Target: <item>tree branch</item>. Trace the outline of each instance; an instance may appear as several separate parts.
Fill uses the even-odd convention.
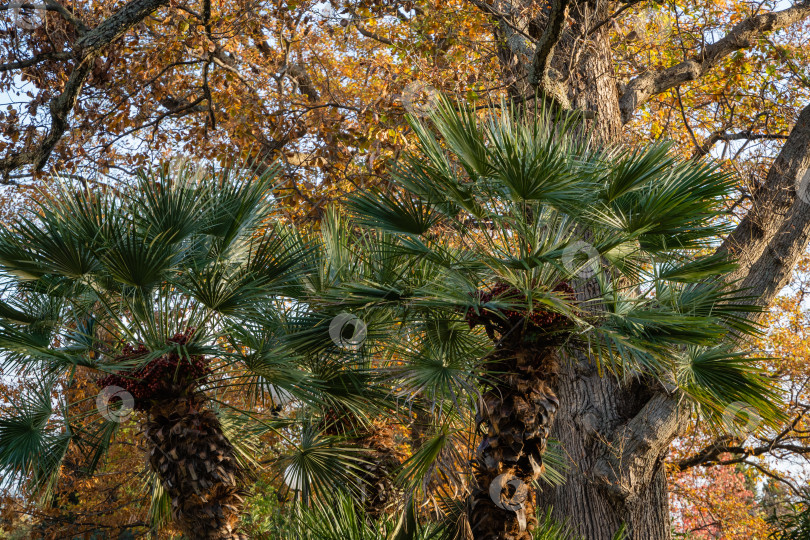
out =
[[[550,69],[555,47],[562,37],[569,4],[571,0],[554,0],[548,18],[547,24],[542,35],[537,44],[533,60],[535,84],[547,76],[548,70]]]
[[[310,102],[319,102],[320,96],[303,64],[288,64],[285,68],[286,73],[296,84],[299,92],[307,97]]]
[[[735,133],[715,132],[710,135],[702,144],[697,147],[695,157],[701,157],[706,155],[717,142],[722,141],[729,141],[744,140],[748,141],[759,140],[783,140],[789,137],[785,134],[754,133],[750,130]]]
[[[75,27],[80,34],[82,34],[88,31],[88,27],[66,7],[54,0],[46,0],[45,3],[47,9],[58,13],[67,21]]]
[[[132,0],[89,32],[82,36],[75,44],[76,50],[84,57],[101,52],[101,50],[116,40],[159,8],[170,3],[169,0]]]
[[[726,453],[744,452],[744,448],[739,446],[732,436],[727,435],[717,439],[693,456],[679,460],[672,464],[679,470],[685,470],[693,467],[716,462],[721,454]]]
[[[810,104],[802,112],[762,186],[752,196],[753,204],[747,215],[719,249],[718,253],[731,252],[740,263],[739,268],[727,278],[734,283],[759,305],[767,306],[787,283],[793,268],[810,241],[810,152]],[[636,416],[615,431],[616,435],[606,445],[605,454],[598,459],[593,470],[594,475],[611,494],[622,500],[632,499],[657,470],[663,453],[681,432],[686,418],[679,392],[662,392],[655,394]],[[781,448],[787,451],[801,447],[780,442]],[[755,319],[758,314],[747,312],[739,315]],[[713,448],[706,451],[707,458],[713,455]],[[806,190],[799,197],[798,190],[801,186]]]
[[[604,25],[614,20],[626,10],[641,2],[641,0],[632,0],[625,3],[624,5],[611,15],[606,18],[595,25],[587,31],[587,35],[591,35]]]
[[[636,416],[615,431],[615,435],[607,442],[605,453],[596,462],[593,469],[594,478],[617,500],[630,501],[646,487],[656,471],[661,459],[667,451],[671,442],[684,428],[689,418],[688,412],[677,394],[660,392],[650,399]]]
[[[730,281],[740,280],[738,285],[747,296],[756,297],[760,305],[767,305],[788,282],[793,268],[810,241],[810,137],[810,103],[803,110],[780,153],[774,162],[763,184],[752,196],[752,207],[732,234],[728,236],[719,251],[731,253],[740,265],[730,277]]]
[[[5,11],[16,8],[18,9],[39,10],[43,9],[43,4],[45,10],[58,13],[66,20],[72,24],[80,33],[86,31],[87,29],[83,22],[79,19],[70,11],[59,3],[54,0],[45,0],[44,4],[37,3],[33,2],[29,3],[20,3],[12,2],[0,5],[0,11]]]
[[[0,64],[0,72],[10,71],[17,69],[23,69],[48,60],[65,60],[71,58],[73,54],[66,52],[48,52],[39,54],[27,59],[3,64]]]
[[[496,18],[499,23],[509,28],[513,32],[520,35],[528,42],[534,44],[535,40],[527,33],[509,20],[511,15],[497,9],[494,5],[482,0],[470,0],[471,3],[483,12]]]
[[[389,39],[381,36],[366,29],[360,22],[360,18],[354,11],[350,11],[352,18],[352,23],[361,35],[368,38],[389,46],[395,46],[395,43]]]
[[[553,98],[564,109],[571,109],[563,86],[557,81],[552,79],[549,73],[556,45],[562,37],[570,3],[570,0],[553,0],[545,29],[536,47],[530,70],[530,84]]]
[[[660,71],[651,71],[643,74],[630,81],[620,99],[620,108],[623,122],[627,123],[636,109],[653,95],[658,94],[689,81],[697,80],[718,64],[721,59],[735,51],[750,47],[765,33],[785,28],[810,16],[810,0],[803,1],[785,10],[752,16],[737,24],[727,35],[716,42],[707,46],[697,55],[676,65]]]
[[[51,100],[49,104],[51,123],[49,131],[36,148],[20,152],[12,152],[0,159],[0,171],[7,182],[10,171],[28,164],[33,165],[36,170],[42,170],[54,148],[69,127],[68,118],[74,107],[81,89],[92,70],[95,59],[102,50],[161,6],[168,4],[170,0],[132,0],[93,29],[83,34],[75,43],[73,55],[76,61],[62,92]]]

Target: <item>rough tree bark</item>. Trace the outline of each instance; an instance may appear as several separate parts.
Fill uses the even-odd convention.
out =
[[[499,358],[492,370],[494,384],[482,396],[477,421],[486,426],[486,435],[477,449],[474,467],[476,484],[471,500],[471,529],[476,540],[530,540],[537,524],[536,511],[537,496],[533,491],[525,488],[540,478],[551,423],[560,404],[555,393],[560,362],[555,347],[501,346],[497,349]],[[511,497],[503,497],[512,490],[506,484],[513,476],[521,482]],[[490,490],[493,485],[501,488],[500,507],[495,504]],[[506,511],[512,503],[520,506],[514,514]]]
[[[571,522],[588,540],[610,539],[624,523],[631,538],[641,540],[665,540],[671,537],[666,476],[663,460],[673,439],[682,431],[688,419],[675,393],[643,380],[626,385],[599,376],[587,357],[563,364],[557,385],[561,407],[552,426],[552,436],[560,440],[571,466],[563,486],[543,489],[537,500],[539,507],[553,508],[553,517]],[[573,2],[554,0],[550,9],[531,20],[515,4],[504,1],[485,5],[473,0],[474,4],[494,16],[504,79],[512,97],[522,101],[537,90],[540,97],[561,107],[583,111],[591,121],[595,137],[604,142],[621,141],[623,124],[630,120],[635,110],[650,97],[702,76],[729,53],[752,45],[762,33],[787,26],[810,16],[810,2],[804,1],[782,11],[748,17],[692,59],[660,71],[650,70],[629,83],[623,95],[619,96],[605,21],[610,19],[610,2],[603,0]],[[762,305],[768,305],[788,281],[793,268],[810,240],[810,187],[801,182],[810,163],[810,105],[802,113],[745,219],[720,249],[730,251],[743,263],[735,276]],[[557,37],[556,48],[546,41],[559,26],[560,17],[568,23]]]

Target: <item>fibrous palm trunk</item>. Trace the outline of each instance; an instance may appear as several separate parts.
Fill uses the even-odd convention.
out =
[[[396,485],[395,478],[405,457],[397,448],[394,439],[394,432],[392,426],[380,422],[358,425],[351,421],[351,416],[332,411],[326,417],[339,419],[329,422],[324,430],[325,434],[350,437],[358,447],[363,449],[362,456],[363,462],[359,473],[360,489],[362,493],[363,507],[368,515],[375,517],[391,512],[402,502],[403,490]]]
[[[403,490],[396,485],[395,478],[404,458],[396,448],[393,435],[393,430],[389,427],[373,427],[367,434],[358,441],[359,446],[368,450],[364,454],[363,472],[361,478],[363,482],[362,489],[364,496],[364,506],[368,514],[376,517],[392,511],[402,502]]]
[[[240,482],[242,473],[236,459],[233,447],[223,433],[219,420],[213,412],[205,408],[203,400],[198,398],[156,401],[148,411],[149,418],[145,426],[145,433],[149,446],[149,464],[158,475],[171,500],[173,518],[187,538],[198,540],[230,540],[247,538],[236,531],[243,502]]]
[[[476,486],[470,501],[470,527],[476,540],[532,540],[531,532],[536,526],[536,492],[532,484],[543,472],[543,459],[552,420],[559,406],[556,390],[559,365],[556,350],[552,348],[523,346],[499,351],[500,360],[488,369],[493,384],[482,396],[477,419],[484,430],[484,438],[476,451],[475,464]]]

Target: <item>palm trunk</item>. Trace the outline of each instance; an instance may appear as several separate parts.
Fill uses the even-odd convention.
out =
[[[190,398],[158,401],[149,409],[149,419],[144,429],[149,446],[149,464],[158,475],[171,500],[173,518],[186,537],[197,540],[229,540],[246,538],[236,530],[243,505],[241,483],[242,473],[235,457],[234,449],[223,433],[219,420],[213,412],[205,408],[201,399]]]
[[[397,450],[392,427],[388,424],[380,423],[361,424],[351,420],[351,413],[334,410],[326,414],[322,428],[326,435],[345,437],[353,441],[357,447],[363,449],[361,456],[363,460],[359,474],[359,489],[362,495],[362,502],[366,515],[377,517],[395,510],[403,500],[403,490],[396,485],[395,478],[406,456]]]
[[[403,497],[403,490],[396,485],[395,478],[402,464],[404,457],[397,452],[392,429],[386,426],[374,429],[358,440],[358,445],[368,450],[364,454],[363,472],[361,476],[364,506],[368,515],[376,517],[388,513],[399,507]]]
[[[476,487],[471,498],[470,524],[475,540],[532,540],[531,532],[536,526],[536,492],[532,485],[543,471],[543,458],[552,421],[559,406],[556,390],[559,364],[555,348],[531,348],[525,345],[514,351],[499,350],[502,359],[489,369],[493,384],[482,397],[478,415],[478,424],[484,426],[484,438],[476,451],[475,466]]]

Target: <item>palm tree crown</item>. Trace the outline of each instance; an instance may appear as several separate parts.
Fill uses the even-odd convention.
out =
[[[243,477],[252,458],[240,445],[239,424],[232,421],[241,409],[228,407],[227,390],[239,389],[240,405],[258,412],[273,409],[267,395],[312,396],[312,373],[279,351],[283,348],[264,323],[301,289],[297,278],[308,252],[299,236],[273,224],[272,175],[239,175],[228,169],[218,175],[183,166],[145,173],[134,186],[115,192],[74,191],[64,184],[45,194],[35,212],[0,230],[0,264],[5,289],[0,307],[0,342],[3,374],[18,374],[34,382],[33,390],[14,403],[10,414],[0,417],[0,464],[6,476],[21,479],[28,488],[45,493],[54,486],[61,462],[72,443],[92,458],[85,464],[90,471],[107,449],[128,407],[143,412],[145,440],[157,495],[167,502],[180,528],[192,538],[238,538],[237,525],[244,492]],[[75,399],[74,387],[91,380],[101,391],[98,404]]]
[[[275,220],[272,175],[200,174],[193,168],[159,169],[118,192],[75,191],[63,183],[44,195],[35,211],[0,230],[0,343],[2,372],[24,376],[28,389],[0,415],[0,473],[48,496],[70,447],[82,449],[88,472],[99,462],[126,413],[108,400],[118,395],[141,416],[156,507],[168,507],[185,534],[195,538],[240,538],[237,522],[253,457],[251,441],[271,431],[290,450],[281,460],[283,477],[307,502],[337,490],[362,498],[365,507],[356,515],[377,516],[403,502],[405,491],[412,501],[439,482],[453,482],[464,464],[465,426],[481,436],[473,451],[472,490],[457,526],[476,539],[527,540],[538,526],[534,481],[550,471],[549,433],[557,410],[572,405],[558,392],[557,375],[564,362],[587,354],[601,371],[624,380],[647,378],[683,395],[706,418],[718,422],[729,404],[745,401],[769,421],[778,418],[776,393],[757,370],[755,361],[735,348],[756,329],[744,319],[745,298],[723,279],[734,266],[726,257],[708,254],[728,226],[718,206],[733,182],[713,165],[676,160],[665,143],[636,151],[592,146],[579,123],[538,113],[523,122],[507,106],[485,118],[444,101],[426,122],[411,120],[417,146],[394,171],[390,189],[357,194],[348,201],[348,216],[330,209],[316,234],[302,235]],[[402,466],[380,422],[411,422],[412,410],[427,426],[414,436],[415,452]],[[98,411],[73,390],[88,381],[102,391]],[[334,504],[352,505],[342,494]]]
[[[394,172],[391,188],[359,194],[348,203],[356,222],[373,230],[390,253],[409,259],[408,268],[393,283],[370,280],[344,287],[344,302],[356,306],[386,306],[415,327],[428,320],[467,321],[472,333],[483,331],[491,341],[491,352],[477,361],[477,421],[483,437],[475,452],[475,488],[469,503],[470,528],[476,539],[528,539],[535,524],[534,490],[521,490],[511,498],[505,492],[512,477],[527,485],[541,475],[550,426],[558,408],[567,406],[557,394],[557,375],[562,359],[588,353],[599,368],[623,379],[650,377],[687,397],[708,417],[717,420],[728,403],[743,401],[759,409],[768,420],[776,418],[775,393],[750,359],[732,348],[743,336],[757,330],[744,319],[745,299],[723,280],[734,265],[723,256],[708,254],[729,225],[718,207],[732,187],[732,179],[713,165],[674,159],[665,143],[634,151],[594,146],[574,119],[553,118],[539,110],[527,121],[518,121],[518,112],[506,107],[482,120],[474,111],[443,101],[426,122],[411,119],[417,147]],[[461,378],[447,380],[462,395]]]

